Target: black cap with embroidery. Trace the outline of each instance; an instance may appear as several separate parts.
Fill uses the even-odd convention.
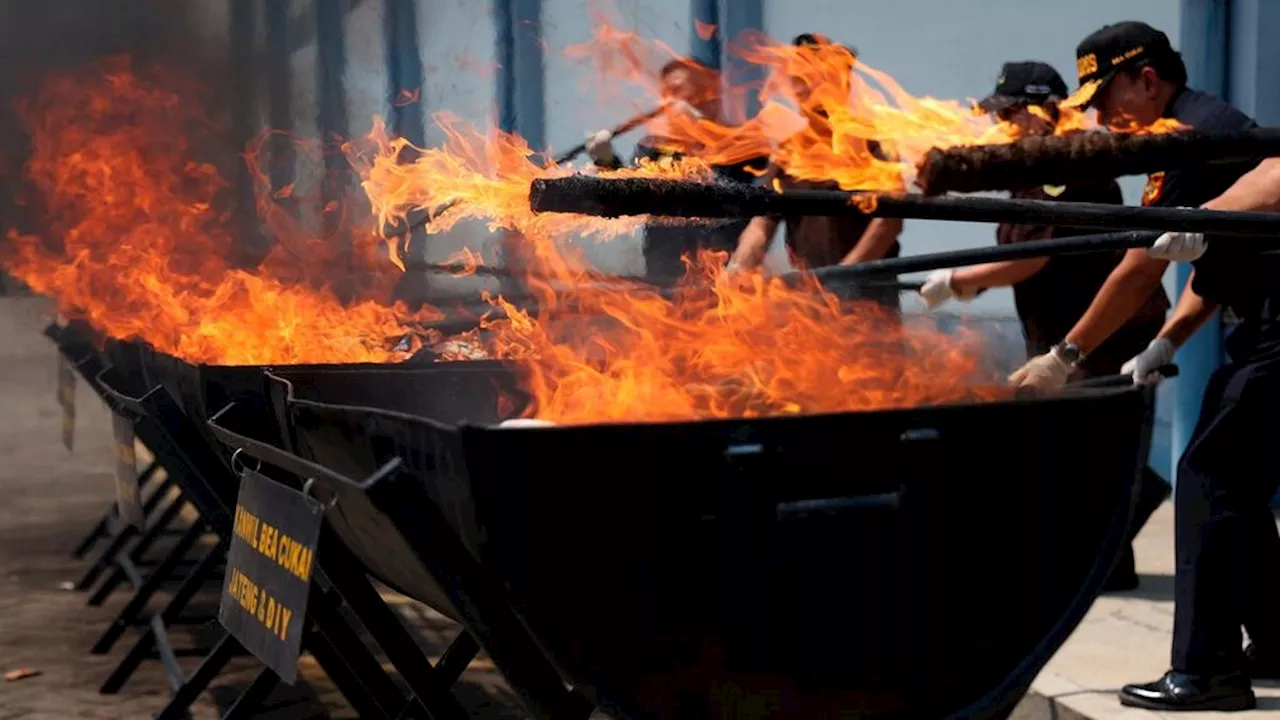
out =
[[[802,33],[793,38],[792,44],[797,47],[819,48],[825,46],[843,49],[850,55],[852,60],[856,61],[858,54],[856,48],[834,42],[823,35],[814,33]]]
[[[1096,97],[1114,77],[1117,72],[1145,61],[1160,60],[1177,55],[1167,35],[1148,24],[1136,21],[1126,21],[1105,26],[1087,37],[1078,45],[1076,54],[1079,88],[1062,104],[1068,107],[1088,107]]]
[[[1004,63],[1000,75],[993,93],[977,103],[981,109],[988,112],[997,112],[1016,105],[1029,104],[1042,105],[1051,100],[1062,100],[1068,96],[1068,90],[1064,80],[1054,68],[1046,63],[1034,61]]]

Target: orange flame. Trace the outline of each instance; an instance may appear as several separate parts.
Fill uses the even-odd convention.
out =
[[[267,272],[233,268],[231,255],[236,249],[231,215],[222,209],[226,184],[212,165],[197,161],[192,137],[207,129],[196,107],[180,94],[164,89],[177,86],[146,79],[121,59],[93,71],[55,79],[20,110],[32,136],[32,154],[24,170],[49,218],[46,235],[57,242],[12,232],[3,258],[6,269],[38,292],[56,298],[61,314],[82,318],[110,336],[123,339],[142,338],[161,351],[194,363],[247,364],[393,361],[405,356],[391,347],[431,314],[416,316],[366,300],[343,304],[325,287],[314,287],[316,278],[294,277],[287,282]],[[280,245],[263,267],[294,268],[295,275],[307,275],[307,249],[295,244],[291,258]],[[270,217],[279,238],[286,232],[302,232],[283,212]]]
[[[842,46],[825,41],[802,47],[777,43],[758,33],[745,33],[732,43],[732,51],[769,72],[758,92],[762,110],[756,118],[734,127],[716,119],[669,112],[655,124],[675,149],[690,149],[709,165],[731,165],[771,153],[777,166],[801,181],[834,181],[843,189],[898,191],[913,179],[916,166],[932,148],[1009,143],[1025,135],[1018,123],[997,120],[987,113],[975,111],[976,103],[911,95],[886,73],[866,64]],[[565,49],[568,56],[590,60],[602,86],[633,85],[654,98],[662,92],[653,78],[658,62],[677,56],[668,46],[618,29],[602,15],[595,18],[595,33],[588,42]],[[1052,131],[1059,135],[1101,129],[1092,113],[1062,106]],[[1183,128],[1176,120],[1166,119],[1145,127],[1133,125],[1110,129],[1132,132],[1161,133]],[[878,155],[868,150],[867,140],[877,141],[885,152]],[[1030,112],[1049,119],[1045,108],[1029,107]]]
[[[529,208],[528,187],[532,178],[564,176],[563,168],[538,166],[524,140],[502,132],[478,133],[447,117],[439,118],[450,140],[441,148],[413,148],[417,159],[401,163],[406,142],[375,135],[378,154],[352,157],[360,167],[375,212],[384,224],[403,221],[409,212],[449,205],[426,230],[440,233],[464,217],[488,217],[491,228],[521,231],[532,256],[525,282],[540,308],[536,316],[497,298],[508,319],[486,322],[486,341],[453,344],[450,358],[486,357],[522,360],[525,389],[535,398],[526,415],[563,423],[671,420],[806,413],[892,407],[1002,397],[1007,394],[986,362],[978,339],[947,336],[925,324],[905,330],[873,304],[842,302],[811,279],[796,289],[757,274],[740,279],[725,276],[708,254],[692,264],[686,286],[671,295],[636,287],[591,285],[589,263],[561,239],[574,232],[602,237],[634,228],[638,219],[612,220],[557,213],[534,214]],[[694,176],[705,172],[705,165],[691,161],[668,166],[646,165],[608,175],[664,174]]]

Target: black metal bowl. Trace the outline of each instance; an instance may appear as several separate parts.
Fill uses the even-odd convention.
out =
[[[528,629],[557,667],[599,705],[628,717],[998,717],[1006,714],[1087,611],[1123,543],[1138,472],[1145,463],[1152,424],[1152,394],[1147,388],[1077,390],[1058,397],[971,405],[754,420],[517,429],[444,424],[421,416],[293,398],[287,422],[305,454],[356,478],[397,457],[403,460],[487,573],[501,584]],[[376,509],[350,521],[344,540],[389,517],[411,527],[414,510],[383,498]]]

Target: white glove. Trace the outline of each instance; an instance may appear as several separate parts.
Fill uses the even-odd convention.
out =
[[[930,311],[952,299],[955,295],[951,282],[953,274],[953,269],[936,270],[928,276],[918,292]]]
[[[595,164],[605,166],[613,164],[617,158],[611,142],[613,135],[610,130],[606,129],[587,134],[585,144],[587,153]]]
[[[704,119],[703,114],[695,107],[689,103],[683,100],[672,100],[667,106],[667,111],[670,112],[686,114],[698,119]]]
[[[1073,369],[1053,351],[1032,358],[1008,378],[1010,382],[1022,387],[1031,387],[1041,390],[1056,390],[1065,385]]]
[[[1173,362],[1176,349],[1170,341],[1161,337],[1152,341],[1147,348],[1123,364],[1120,369],[1121,374],[1131,374],[1135,385],[1142,384],[1157,384],[1165,378],[1154,370]]]
[[[1150,257],[1176,262],[1188,263],[1199,259],[1208,248],[1203,233],[1173,232],[1166,232],[1158,238],[1148,251]]]
[[[957,292],[952,283],[955,269],[944,269],[932,272],[918,291],[925,303],[927,308],[931,310],[954,298],[963,301],[970,301],[976,296],[976,292]]]

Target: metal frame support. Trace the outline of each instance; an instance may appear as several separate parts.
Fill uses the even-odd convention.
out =
[[[724,71],[728,119],[732,122],[741,122],[755,115],[759,110],[758,90],[765,78],[764,71],[760,66],[747,62],[734,52],[734,45],[744,40],[743,33],[751,31],[763,32],[763,0],[720,0],[722,4],[718,15],[720,22],[717,27],[721,39],[722,51],[721,67]],[[743,117],[736,117],[740,111]]]
[[[704,66],[714,69],[719,69],[721,65],[721,36],[722,30],[720,23],[719,0],[692,0],[690,4],[692,17],[690,32],[690,56]],[[706,38],[703,33],[709,33]]]
[[[254,134],[257,81],[254,72],[254,51],[258,19],[253,0],[231,0],[229,10],[229,48],[233,82],[229,100],[233,142],[237,153],[244,151]],[[267,241],[257,224],[254,181],[245,164],[237,162],[234,168],[233,182],[238,209],[236,221],[240,231],[241,242],[235,250],[243,262],[252,262],[266,252],[264,246]]]
[[[292,101],[292,51],[289,46],[290,36],[289,31],[290,23],[288,3],[266,1],[263,5],[268,106],[267,113],[270,129],[287,133],[294,129]],[[287,137],[275,137],[268,146],[268,168],[273,191],[278,191],[292,182],[295,175],[293,145]]]
[[[425,124],[423,115],[422,94],[424,90],[424,74],[418,34],[417,3],[413,0],[383,0],[387,77],[387,103],[390,132],[421,148],[425,141]],[[425,227],[417,227],[412,230],[405,246],[406,260],[412,265],[425,262],[427,245]],[[417,102],[406,102],[407,93],[418,92]],[[405,153],[401,156],[409,155],[406,161],[413,159],[411,154]]]
[[[506,132],[518,132],[535,150],[545,145],[545,105],[543,53],[541,39],[542,0],[494,0],[494,18],[496,41],[496,58],[499,66],[496,79],[499,127]]]
[[[420,53],[417,23],[416,4],[414,0],[384,0],[384,28],[387,59],[388,99],[391,131],[397,136],[401,137],[418,146],[423,145],[425,131],[420,102],[414,103],[398,102],[404,93],[421,92],[423,83],[423,68]]]
[[[501,130],[520,134],[536,152],[545,148],[545,73],[541,40],[542,0],[492,0],[495,35],[495,55],[498,65],[495,82],[498,123]],[[512,296],[524,294],[525,290],[518,278],[518,271],[524,264],[525,246],[515,234],[505,233],[500,243],[502,264],[514,271],[510,279],[503,282],[502,292]],[[542,162],[541,158],[533,157],[532,162]]]
[[[1231,101],[1229,86],[1229,61],[1231,42],[1231,0],[1182,0],[1180,49],[1187,67],[1190,86]],[[1216,314],[1182,346],[1174,360],[1181,370],[1173,388],[1172,450],[1170,482],[1176,484],[1176,467],[1193,431],[1200,412],[1202,396],[1210,375],[1220,366],[1223,354],[1222,323]],[[1190,275],[1191,265],[1179,263],[1174,265],[1176,293],[1180,294]]]
[[[342,0],[315,0],[316,23],[318,90],[317,126],[323,143],[344,142],[349,136],[344,77],[347,62],[344,32],[344,10]],[[326,177],[323,187],[323,203],[342,202],[344,181],[347,175],[345,158],[339,152],[327,151],[325,157]],[[337,219],[337,213],[324,213],[326,233],[333,231],[332,223]]]

